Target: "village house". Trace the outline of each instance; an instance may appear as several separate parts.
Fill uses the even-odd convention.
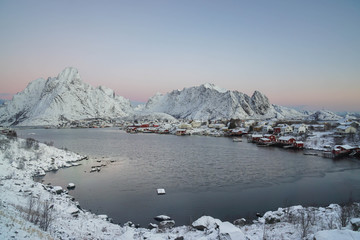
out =
[[[300,149],[304,148],[304,142],[302,141],[297,141],[294,143],[294,147]]]
[[[182,136],[187,134],[187,133],[186,129],[177,129],[175,134],[178,136]]]
[[[278,124],[277,126],[273,128],[273,132],[276,134],[284,134],[291,133],[293,132],[293,128],[290,126],[286,124]]]
[[[255,122],[254,120],[248,120],[243,123],[243,127],[248,128],[251,126],[252,126],[256,123]]]
[[[243,134],[247,134],[247,130],[244,128],[234,128],[236,129],[231,129],[229,132],[231,136],[242,136]]]
[[[307,132],[308,130],[308,126],[305,124],[292,124],[291,126],[293,129],[293,133],[296,134],[303,134]]]
[[[291,145],[295,143],[296,141],[296,139],[292,136],[283,136],[279,138],[278,139],[278,143],[282,144],[283,145]]]
[[[249,138],[249,142],[259,142],[260,140],[263,136],[264,135],[256,134],[252,134]]]
[[[273,131],[273,127],[269,125],[266,125],[262,127],[262,132],[265,133],[272,133]]]
[[[355,148],[351,146],[347,145],[335,145],[332,151],[332,152],[334,156],[335,157],[339,157],[349,155]]]
[[[202,123],[201,121],[195,121],[195,120],[191,122],[191,124],[193,128],[197,128],[201,127]]]
[[[192,129],[192,125],[187,123],[181,123],[178,127],[178,128],[183,129]]]
[[[209,124],[208,128],[209,127],[210,128],[214,128],[219,130],[220,129],[226,126],[225,125],[225,124],[220,123],[217,123],[213,124]]]
[[[355,128],[358,129],[360,125],[360,123],[355,121],[347,121],[349,122],[345,122],[340,125],[351,126]]]
[[[276,142],[277,140],[275,135],[271,134],[264,134],[264,136],[263,137],[268,139],[272,142]]]
[[[309,129],[316,131],[325,131],[325,125],[323,124],[312,124],[314,125],[310,125]]]
[[[345,134],[356,133],[357,131],[357,129],[350,125],[341,125],[336,128],[336,133],[339,134]]]
[[[262,126],[257,125],[253,127],[253,131],[258,132],[262,132],[262,130],[263,126]]]
[[[262,137],[264,138],[260,138],[258,142],[258,144],[263,145],[269,145],[273,143],[269,138]]]

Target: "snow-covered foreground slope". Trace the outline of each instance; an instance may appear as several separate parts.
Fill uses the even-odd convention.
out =
[[[179,239],[187,239],[191,240],[200,239],[206,240],[225,239],[241,240],[284,239],[292,240],[305,238],[303,239],[323,239],[332,240],[341,238],[342,240],[353,239],[360,239],[360,232],[351,231],[351,224],[360,224],[360,219],[353,218],[351,222],[345,222],[346,227],[341,230],[341,219],[343,209],[337,204],[333,204],[325,208],[304,208],[300,206],[285,208],[280,208],[276,211],[271,211],[249,225],[244,225],[242,219],[236,220],[236,225],[206,216],[201,217],[189,226],[170,227],[165,225],[160,225],[151,230],[143,228],[136,228],[127,223],[123,226],[113,224],[106,220],[106,216],[96,215],[80,208],[78,203],[69,195],[65,193],[55,194],[54,189],[32,180],[32,176],[38,169],[47,170],[57,167],[69,166],[84,157],[79,155],[42,144],[37,144],[33,142],[14,138],[10,139],[0,134],[0,239],[130,239]],[[352,213],[345,220],[349,221],[352,215],[358,216],[359,212],[358,205],[353,205]],[[45,225],[47,231],[43,230]]]
[[[266,96],[258,91],[255,91],[251,97],[241,92],[226,90],[212,84],[207,83],[202,85],[194,87],[186,88],[182,90],[175,90],[169,93],[163,95],[159,93],[149,99],[145,106],[144,110],[151,112],[163,112],[171,115],[176,118],[185,119],[207,120],[222,119],[246,119],[250,118],[263,119],[267,118],[290,119],[301,119],[308,115],[292,109],[271,104]]]
[[[0,125],[18,125],[23,126],[46,125],[56,125],[68,120],[76,120],[90,118],[114,118],[127,116],[132,110],[130,101],[120,96],[116,96],[113,90],[107,88],[102,86],[95,88],[83,82],[76,68],[65,68],[57,77],[45,79],[40,78],[32,82],[21,92],[15,95],[11,101],[7,101],[5,104],[0,106]]]

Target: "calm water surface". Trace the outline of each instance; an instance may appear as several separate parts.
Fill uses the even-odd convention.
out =
[[[80,201],[81,206],[99,214],[107,214],[118,223],[123,223],[129,220],[147,227],[148,222],[154,222],[153,217],[162,214],[170,215],[178,225],[188,224],[202,215],[208,215],[225,220],[232,220],[243,217],[253,217],[255,212],[261,212],[295,204],[312,205],[326,205],[334,202],[338,203],[347,201],[350,196],[355,200],[360,200],[360,160],[346,159],[338,161],[312,156],[306,156],[299,152],[272,147],[261,147],[245,142],[234,142],[229,138],[223,138],[192,136],[182,137],[171,135],[141,134],[128,134],[117,129],[29,129],[17,131],[19,136],[24,138],[31,137],[43,142],[53,141],[56,147],[65,147],[70,150],[91,157],[86,161],[82,161],[83,165],[48,173],[44,178],[45,182],[66,187],[69,182],[74,182],[77,188],[69,193]],[[100,172],[90,173],[91,165],[108,164]],[[159,196],[155,193],[157,188],[165,188],[166,195]]]

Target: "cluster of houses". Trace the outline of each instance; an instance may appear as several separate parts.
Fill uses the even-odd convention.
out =
[[[360,152],[359,148],[360,142],[360,123],[354,119],[344,119],[337,121],[322,122],[288,121],[275,119],[262,121],[256,120],[227,120],[225,119],[213,121],[179,120],[171,122],[167,121],[156,121],[132,122],[120,120],[96,118],[65,122],[58,128],[92,128],[119,127],[129,133],[145,133],[172,134],[180,136],[189,135],[196,135],[222,137],[236,137],[246,135],[249,141],[258,144],[258,146],[280,146],[286,148],[302,149],[306,147],[307,139],[314,132],[329,132],[334,141],[327,149],[333,157],[352,156],[360,157]],[[0,127],[0,133],[9,135],[16,134],[14,131]],[[355,140],[351,142],[343,140],[351,137]]]
[[[305,123],[299,123],[289,124],[281,123],[273,124],[269,122],[260,122],[253,127],[253,134],[248,136],[248,140],[258,144],[258,146],[280,146],[286,148],[303,149],[307,136],[314,132],[320,132],[329,131],[333,138],[342,140],[347,137],[352,135],[353,136],[359,131],[360,127],[359,122],[346,120],[342,120],[319,124]],[[330,149],[325,151],[323,155],[328,157],[337,158],[348,156],[360,157],[360,144],[359,146],[360,137],[359,135],[357,142],[351,146],[347,144],[342,145],[324,146]]]
[[[349,156],[353,157],[360,158],[360,144],[359,146],[341,145],[335,145],[332,150],[331,153],[334,158],[339,158]]]
[[[265,135],[259,134],[253,134],[248,136],[248,141],[251,142],[258,144],[258,146],[280,146],[286,148],[303,149],[304,147],[304,143],[303,141],[295,140],[297,139],[293,136],[279,136],[275,134],[263,134]]]
[[[70,121],[65,121],[57,126],[59,128],[100,128],[115,127],[116,125],[116,121],[112,119],[98,118],[88,118],[90,119],[85,119]]]
[[[234,137],[246,135],[249,142],[255,143],[259,146],[277,146],[285,148],[300,149],[304,148],[307,137],[314,132],[330,132],[334,137],[339,137],[344,138],[349,135],[358,133],[360,126],[359,122],[355,121],[338,121],[318,123],[319,122],[304,122],[278,121],[236,120],[204,121],[206,122],[196,121],[191,121],[179,120],[181,121],[170,123],[155,122],[135,123],[125,123],[123,129],[129,133],[145,133],[174,134],[179,136],[192,135]],[[359,146],[339,145],[334,144],[329,150],[333,157],[339,157],[347,155],[355,156],[359,156]]]

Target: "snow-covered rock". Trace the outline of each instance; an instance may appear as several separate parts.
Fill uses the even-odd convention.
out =
[[[0,106],[0,125],[19,125],[23,126],[46,125],[58,125],[65,121],[74,120],[79,120],[89,118],[109,118],[124,117],[132,113],[132,108],[129,100],[120,96],[116,96],[113,90],[102,86],[95,88],[83,82],[76,68],[68,67],[61,72],[57,77],[49,78],[47,80],[40,78],[31,82],[23,91],[14,95],[13,99]]]
[[[163,221],[171,220],[171,217],[164,215],[161,215],[154,217],[155,220],[160,222]]]
[[[67,212],[68,213],[72,215],[78,214],[80,211],[77,207],[73,206],[71,206],[66,210]]]
[[[236,91],[232,91],[226,90],[212,84],[207,83],[196,87],[185,88],[181,91],[175,90],[164,95],[157,93],[156,95],[149,99],[144,108],[144,110],[152,112],[164,112],[176,118],[185,119],[208,120],[218,119],[245,118],[287,118],[301,118],[305,115],[295,110],[273,105],[271,105],[267,97],[258,91],[255,91],[251,97],[243,93]]]
[[[229,222],[221,222],[219,226],[219,233],[220,239],[225,240],[246,240],[246,238],[243,232],[238,228]]]
[[[360,218],[352,218],[350,221],[352,228],[354,231],[359,231],[360,229]]]
[[[192,225],[194,228],[202,231],[208,229],[214,229],[218,227],[218,225],[222,222],[218,219],[216,219],[210,216],[203,216],[201,217],[192,223]]]
[[[166,221],[161,221],[159,224],[161,228],[171,228],[175,226],[175,221],[173,220],[164,220]]]
[[[52,190],[53,190],[54,193],[59,194],[63,192],[63,188],[60,186],[54,186]]]
[[[222,222],[221,220],[208,216],[202,216],[197,220],[192,223],[192,226],[196,229],[202,231],[206,230],[209,232],[213,232],[217,233],[220,238],[220,239],[229,240],[245,240],[246,238],[244,234],[240,229],[229,222]]]
[[[360,232],[356,232],[348,230],[323,230],[325,231],[320,231],[315,234],[314,239],[315,240],[351,240],[360,239]]]

